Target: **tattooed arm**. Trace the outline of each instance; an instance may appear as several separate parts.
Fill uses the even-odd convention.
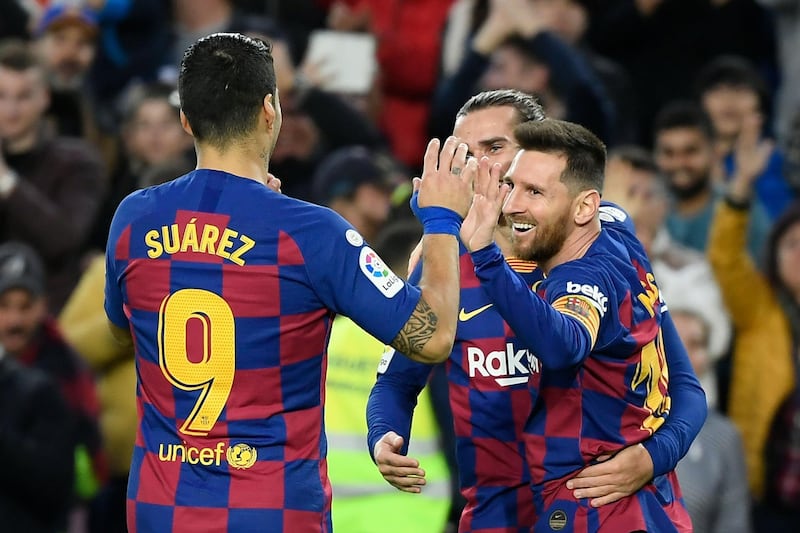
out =
[[[398,351],[417,361],[428,363],[442,362],[448,358],[452,349],[455,332],[459,299],[459,277],[458,244],[453,235],[435,234],[425,236],[423,247],[423,272],[420,284],[422,296],[408,320],[390,345]]]

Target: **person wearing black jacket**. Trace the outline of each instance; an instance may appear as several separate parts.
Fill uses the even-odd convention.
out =
[[[74,473],[72,420],[56,385],[40,370],[23,366],[0,347],[0,455],[3,459],[3,465],[0,469],[0,522],[3,530],[31,533],[49,533],[64,530],[72,494],[72,484]]]

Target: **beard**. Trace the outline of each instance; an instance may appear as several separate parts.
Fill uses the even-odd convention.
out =
[[[688,184],[676,186],[671,179],[668,182],[669,190],[676,199],[681,200],[688,200],[696,197],[706,190],[709,184],[709,177],[704,177],[695,180]]]
[[[568,235],[568,231],[571,214],[567,209],[554,223],[546,224],[537,224],[535,231],[536,235],[532,242],[523,242],[520,235],[512,232],[512,243],[515,255],[521,259],[529,261],[534,261],[540,264],[549,260],[553,257],[561,250]]]

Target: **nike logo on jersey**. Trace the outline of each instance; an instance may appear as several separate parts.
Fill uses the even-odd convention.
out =
[[[473,318],[484,311],[490,308],[494,304],[488,304],[472,311],[468,312],[462,307],[459,313],[459,321],[465,322]]]

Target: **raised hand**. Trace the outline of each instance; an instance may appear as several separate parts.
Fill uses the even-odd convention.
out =
[[[729,194],[737,200],[748,200],[752,194],[752,186],[754,182],[764,171],[774,148],[772,141],[761,138],[761,131],[763,123],[763,116],[759,113],[754,111],[746,114],[743,118],[742,127],[734,147],[735,169],[729,187]]]
[[[432,139],[429,143],[424,157],[422,177],[414,179],[414,188],[419,191],[417,201],[420,208],[435,206],[451,209],[463,217],[467,215],[472,199],[472,185],[477,173],[477,164],[473,157],[467,160],[467,145],[459,142],[457,138],[450,136],[439,151],[439,139]]]
[[[406,456],[399,453],[403,445],[403,438],[394,432],[390,431],[385,434],[375,445],[373,454],[379,470],[386,481],[399,490],[414,493],[419,493],[426,482],[424,477],[425,473],[419,466],[418,460]]]
[[[475,180],[474,195],[471,208],[461,227],[460,236],[462,241],[469,251],[474,251],[485,247],[492,243],[495,229],[505,201],[510,191],[510,185],[500,183],[501,164],[490,164],[488,157],[483,157],[480,162],[477,176]]]

